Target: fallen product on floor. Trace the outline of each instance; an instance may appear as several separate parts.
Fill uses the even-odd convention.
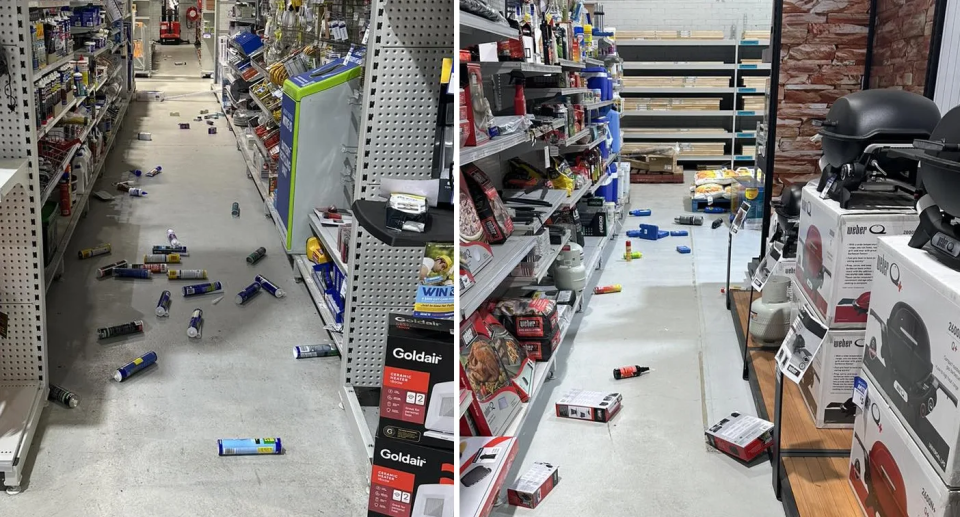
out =
[[[167,272],[169,280],[188,279],[207,279],[208,275],[207,270],[203,269],[191,269],[189,270],[168,270]]]
[[[191,286],[184,286],[182,289],[183,296],[186,297],[201,295],[210,293],[222,290],[222,283],[218,281],[212,282],[190,285]]]
[[[143,332],[144,325],[142,320],[134,320],[134,321],[119,325],[97,329],[98,339],[104,339]]]
[[[135,359],[129,363],[117,369],[113,377],[117,382],[122,382],[151,365],[155,364],[157,360],[157,353],[150,351]]]
[[[78,406],[79,402],[79,398],[73,393],[60,387],[50,384],[49,389],[48,400],[57,402],[69,408],[74,408]]]
[[[613,369],[613,377],[618,380],[641,376],[644,373],[648,372],[650,368],[637,365],[631,365]]]
[[[706,430],[705,435],[707,443],[718,450],[745,462],[750,462],[773,445],[773,423],[752,416],[734,412]]]
[[[196,339],[201,337],[203,322],[203,311],[199,308],[195,308],[191,315],[187,331],[187,337]]]
[[[295,359],[322,357],[336,356],[339,355],[338,350],[333,346],[329,344],[320,344],[316,345],[302,345],[293,347]]]
[[[110,243],[105,243],[97,246],[97,247],[80,250],[78,253],[78,259],[85,259],[97,256],[111,253],[112,248]]]
[[[97,270],[97,278],[102,278],[113,275],[113,269],[125,267],[128,265],[126,260],[121,260],[102,267]]]
[[[560,398],[556,405],[556,413],[558,417],[599,422],[603,423],[608,422],[622,409],[622,394],[615,392],[606,392],[588,391],[581,389],[571,389]]]
[[[509,504],[533,509],[537,507],[540,503],[553,489],[560,482],[559,469],[556,465],[544,462],[535,462],[532,467],[525,472],[507,492]]]
[[[261,287],[276,298],[281,298],[285,296],[285,292],[273,283],[261,275],[257,275],[254,280],[259,283],[260,283]]]
[[[244,305],[251,299],[261,292],[261,286],[258,282],[254,282],[239,292],[235,298],[235,303],[238,305]]]
[[[278,437],[273,438],[252,438],[230,439],[218,439],[218,456],[224,456],[255,455],[278,455],[283,453],[282,440]]]
[[[622,291],[622,285],[618,284],[606,286],[598,286],[594,288],[594,294],[607,294],[618,293]]]
[[[164,290],[161,295],[158,301],[156,309],[156,315],[159,317],[165,317],[169,316],[169,311],[172,301],[172,296],[170,290]]]

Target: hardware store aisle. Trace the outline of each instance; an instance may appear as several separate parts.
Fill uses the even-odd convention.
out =
[[[262,201],[247,174],[225,119],[216,120],[218,135],[207,135],[205,123],[192,121],[201,109],[219,111],[213,93],[159,103],[133,102],[97,189],[115,192],[112,185],[133,168],[163,167],[163,174],[138,181],[150,194],[145,198],[122,197],[106,203],[91,199],[89,213],[79,226],[66,253],[66,275],[49,290],[47,316],[50,381],[77,393],[82,403],[73,410],[51,403],[44,411],[21,495],[0,497],[3,516],[80,516],[353,516],[365,513],[369,465],[338,404],[339,359],[294,360],[291,347],[320,341],[321,324],[305,289],[295,283],[274,224],[264,216]],[[211,279],[223,281],[225,298],[214,306],[215,294],[184,300],[179,288],[191,281],[95,279],[96,268],[121,259],[138,263],[154,244],[166,244],[166,228],[173,227],[190,253],[181,266],[208,269]],[[280,436],[287,452],[282,456],[217,457],[217,438]],[[263,292],[242,308],[234,304],[234,296],[260,273],[281,286],[288,296],[278,300]],[[158,352],[158,364],[120,384],[111,379],[116,368],[151,350]],[[140,319],[145,322],[145,334],[98,343],[94,329]],[[166,83],[139,80],[139,90],[158,89],[170,93],[209,90],[209,81]],[[191,341],[185,336],[189,315],[196,306],[204,310],[203,339]],[[113,254],[77,261],[77,250],[103,242],[113,244]],[[164,288],[174,293],[171,318],[156,318],[154,306]],[[256,266],[249,266],[244,258],[259,246],[267,247],[268,256]],[[153,141],[136,141],[139,131],[152,132]],[[241,218],[230,216],[233,201],[240,202]],[[179,130],[176,123],[190,121],[192,130]]]
[[[738,342],[720,290],[726,275],[727,228],[712,230],[709,223],[718,216],[706,216],[704,227],[674,226],[673,217],[686,214],[681,200],[689,188],[685,185],[633,185],[632,208],[653,208],[652,217],[628,217],[623,228],[632,229],[643,223],[690,230],[691,237],[669,237],[655,242],[630,238],[634,251],[642,251],[643,259],[626,262],[622,257],[626,235],[619,236],[596,285],[622,284],[622,293],[593,296],[582,317],[575,318],[570,337],[562,344],[554,380],[548,381],[531,414],[520,437],[520,447],[511,480],[527,469],[536,460],[559,465],[561,482],[534,512],[502,506],[500,515],[637,517],[642,516],[675,517],[707,516],[772,517],[784,514],[781,504],[774,498],[769,462],[747,468],[704,444],[703,429],[733,411],[756,414],[748,384],[742,380]],[[554,405],[565,391],[576,388],[623,393],[623,409],[608,425],[557,418]],[[732,282],[742,284],[746,262],[759,250],[759,232],[743,232],[735,241]],[[650,366],[653,370],[639,378],[614,381],[611,370],[622,365]],[[692,254],[682,256],[674,250],[679,244],[692,247]]]

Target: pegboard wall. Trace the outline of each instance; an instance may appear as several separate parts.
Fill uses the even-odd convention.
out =
[[[454,3],[447,0],[375,0],[372,6],[362,97],[362,112],[354,200],[378,198],[378,186],[382,178],[429,179],[431,175],[442,59],[454,57]],[[367,234],[358,225],[354,225],[352,239],[355,247],[349,258],[351,296],[347,301],[344,332],[346,353],[342,366],[343,383],[356,387],[379,387],[381,383],[383,356],[387,327],[387,315],[392,312],[412,313],[422,248],[390,248]]]
[[[0,2],[0,50],[6,55],[10,77],[0,77],[0,82],[10,81],[10,89],[0,89],[0,158],[12,160],[27,160],[29,168],[25,184],[14,187],[0,202],[0,310],[8,315],[8,336],[0,339],[0,382],[38,381],[46,388],[45,291],[42,242],[41,238],[39,180],[34,159],[37,154],[35,137],[37,133],[33,97],[33,76],[28,17],[29,13],[27,0]],[[14,112],[5,108],[10,105],[15,106]],[[0,395],[0,406],[4,402]]]

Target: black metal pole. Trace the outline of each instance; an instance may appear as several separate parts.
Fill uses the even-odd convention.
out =
[[[868,38],[865,59],[865,68],[862,80],[861,89],[866,90],[870,88],[871,70],[872,68],[875,33],[878,16],[877,8],[878,0],[871,0],[870,7],[870,15],[868,29]]]
[[[775,0],[773,4],[772,24],[770,44],[771,58],[771,68],[767,124],[767,139],[764,156],[765,160],[763,169],[764,177],[763,215],[761,233],[761,247],[758,257],[761,258],[765,256],[771,217],[771,205],[775,173],[774,166],[777,145],[776,128],[778,113],[780,62],[782,32],[783,0]]]
[[[754,295],[755,291],[751,281],[751,285],[749,301],[747,308],[748,313],[747,322],[744,340],[744,345],[742,357],[743,364],[742,375],[743,380],[749,380],[748,356],[750,340],[750,328],[752,317],[752,304],[754,300]]]
[[[945,23],[947,4],[947,0],[936,0],[934,20],[928,57],[927,70],[924,89],[924,96],[933,100],[935,92],[941,51],[943,32]]]
[[[773,448],[773,467],[772,480],[777,500],[782,500],[782,485],[781,481],[782,463],[782,452],[781,448],[782,438],[782,432],[781,428],[782,418],[783,384],[782,373],[777,366],[775,375],[776,383],[775,402],[773,428],[774,432],[772,450]]]
[[[726,298],[726,305],[727,311],[731,309],[730,279],[732,263],[732,252],[733,232],[728,232],[728,248],[727,259],[726,282],[725,292]]]

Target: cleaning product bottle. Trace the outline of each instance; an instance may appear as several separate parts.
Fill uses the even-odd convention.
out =
[[[521,72],[517,71],[511,73],[511,81],[513,84],[515,89],[514,100],[514,115],[519,116],[524,116],[527,114],[526,107],[526,103],[524,87],[525,80]]]

